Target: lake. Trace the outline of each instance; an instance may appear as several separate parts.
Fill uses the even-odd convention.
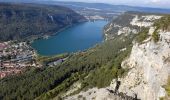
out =
[[[103,35],[103,28],[107,23],[107,21],[97,21],[93,22],[86,22],[78,24],[66,29],[65,30],[58,33],[54,36],[52,36],[47,39],[39,39],[34,41],[31,45],[36,51],[37,49],[38,54],[48,56],[64,53],[69,53],[86,50],[87,49],[94,46],[95,45],[102,42],[104,38]]]

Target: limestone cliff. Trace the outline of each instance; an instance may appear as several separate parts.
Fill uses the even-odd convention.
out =
[[[166,18],[164,18],[159,21],[159,25],[152,27],[150,27],[150,29],[148,33],[149,37],[140,44],[134,42],[130,57],[123,62],[122,63],[122,67],[130,69],[126,76],[122,78],[118,79],[121,83],[118,91],[121,92],[125,93],[129,96],[134,96],[135,93],[137,95],[139,99],[144,100],[158,100],[163,97],[167,97],[167,94],[163,86],[167,84],[167,82],[170,72],[170,68],[169,70],[170,64],[170,33],[168,29],[169,27],[169,17]],[[159,42],[155,42],[153,36],[155,31],[157,31],[157,35],[159,36],[158,41]],[[115,82],[113,81],[111,85],[111,87],[115,87]],[[163,28],[167,27],[166,28],[166,29]]]
[[[148,27],[149,27],[153,25],[154,21],[161,18],[161,15],[157,14],[151,14],[135,12],[127,12],[119,16],[108,24],[108,25],[105,26],[104,31],[106,40],[114,39],[115,38],[123,34],[126,35],[132,34],[136,34],[141,31],[141,30],[144,26],[145,28]]]
[[[161,31],[160,33],[159,31],[160,37],[160,41],[157,43],[156,43],[150,38],[142,44],[135,43],[132,49],[132,51],[130,57],[122,63],[122,66],[130,69],[130,70],[126,76],[122,78],[121,78],[118,80],[122,83],[121,84],[119,88],[119,92],[121,92],[125,93],[130,96],[132,96],[135,94],[142,100],[158,100],[162,97],[164,97],[166,96],[166,92],[164,88],[163,87],[166,83],[169,75],[170,73],[170,68],[169,70],[170,64],[170,32],[165,32]],[[114,81],[111,85],[111,87],[113,86],[114,88],[114,84],[115,82]]]

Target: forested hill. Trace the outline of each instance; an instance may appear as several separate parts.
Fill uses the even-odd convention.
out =
[[[0,3],[0,41],[3,41],[16,39],[20,39],[24,37],[28,37],[28,36],[53,33],[72,24],[75,24],[80,22],[85,21],[85,18],[72,10],[71,9],[59,6],[54,6],[35,4],[20,4],[4,3]]]

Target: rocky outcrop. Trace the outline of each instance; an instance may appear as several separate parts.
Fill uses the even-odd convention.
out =
[[[148,33],[149,37],[141,43],[140,44],[134,41],[130,57],[121,63],[123,68],[128,68],[129,72],[123,77],[122,77],[117,80],[121,83],[119,86],[118,91],[126,94],[129,96],[134,96],[135,93],[139,99],[144,100],[158,100],[163,97],[167,96],[165,89],[162,87],[167,84],[167,81],[170,74],[170,68],[169,70],[170,64],[170,32],[166,30],[159,29],[158,33],[159,37],[159,38],[158,42],[155,42],[152,36],[155,31],[156,27],[150,27],[153,25],[152,20],[153,19],[158,19],[162,17],[160,16],[151,16],[146,18],[152,21],[147,21],[148,24],[143,24],[147,22],[141,22],[137,19],[136,15],[135,17],[130,24],[134,25],[147,27],[149,26],[150,28]],[[115,78],[109,87],[113,89],[111,90],[115,90],[117,82]]]
[[[142,27],[148,28],[153,25],[154,21],[161,18],[163,16],[156,14],[150,14],[134,12],[127,12],[119,16],[110,23],[109,24],[105,26],[104,31],[105,36],[105,40],[108,40],[116,38],[116,37],[121,35],[123,34],[127,35],[132,34],[137,34],[140,30],[141,32]]]
[[[120,92],[121,93],[117,92],[113,91],[114,90],[109,89],[109,86],[108,88],[104,88],[100,89],[96,88],[91,89],[85,92],[82,92],[74,96],[64,98],[64,100],[139,100],[134,96],[136,95],[132,96],[129,96],[124,93]]]
[[[140,45],[136,43],[134,44],[130,57],[122,63],[122,66],[126,68],[129,68],[130,70],[127,75],[123,78],[120,78],[119,81],[121,81],[121,84],[119,88],[119,92],[121,92],[125,93],[130,96],[134,95],[134,93],[137,94],[140,99],[145,100],[159,100],[159,98],[166,96],[166,93],[164,88],[163,87],[166,83],[169,75],[170,73],[170,68],[169,70],[170,64],[170,63],[168,59],[170,58],[170,32],[159,32],[160,36],[160,41],[157,43],[149,39],[150,40]],[[115,82],[114,82],[110,85],[113,86],[114,86]]]

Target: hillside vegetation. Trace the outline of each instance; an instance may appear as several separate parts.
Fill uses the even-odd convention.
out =
[[[39,99],[41,100],[45,98],[47,99],[52,98],[65,91],[75,82],[79,80],[82,82],[82,86],[81,90],[86,89],[93,87],[99,87],[99,88],[108,86],[113,78],[117,78],[117,77],[122,75],[126,70],[122,69],[120,65],[123,59],[125,59],[128,54],[130,53],[131,49],[132,39],[128,37],[130,36],[124,37],[125,41],[122,41],[121,36],[119,36],[121,37],[114,40],[108,41],[89,50],[85,52],[78,53],[73,55],[70,55],[68,59],[62,64],[58,66],[52,67],[46,67],[39,69],[31,69],[27,72],[19,76],[14,76],[0,80],[0,99],[19,99],[17,100],[24,99],[32,99],[37,97],[40,96]],[[124,51],[119,51],[124,48],[128,48]],[[85,77],[89,75],[89,76],[90,77],[86,78]],[[52,90],[49,92],[47,91]]]
[[[72,10],[71,9],[59,6],[53,6],[33,4],[16,4],[0,3],[0,41],[4,41],[16,39],[21,39],[26,37],[38,35],[38,36],[46,34],[53,33],[53,34],[58,31],[70,25],[75,24],[79,22],[85,21],[85,18],[82,16],[76,13]]]
[[[155,20],[154,26],[158,29],[162,29],[164,31],[170,31],[170,15],[167,15],[165,16],[160,19],[156,21]]]
[[[158,42],[159,40],[159,36],[158,31],[161,30],[166,31],[170,31],[170,15],[167,15],[165,16],[160,19],[156,21],[155,20],[154,27],[156,27],[155,31],[153,32],[152,37],[154,41],[154,42]]]

